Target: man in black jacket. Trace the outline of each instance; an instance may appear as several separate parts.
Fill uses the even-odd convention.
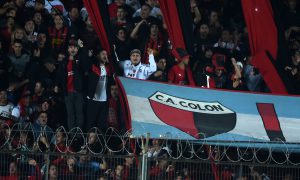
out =
[[[111,71],[108,65],[108,56],[106,50],[101,50],[95,53],[95,60],[90,69],[88,76],[88,80],[87,103],[87,127],[86,125],[87,130],[92,129],[90,128],[96,127],[103,131],[105,131],[107,127],[108,104],[108,99],[110,84],[113,80]]]
[[[84,122],[83,105],[83,82],[84,70],[83,61],[85,60],[82,54],[79,53],[79,49],[77,41],[73,39],[74,40],[70,40],[67,50],[68,54],[64,60],[60,64],[57,71],[55,91],[58,92],[58,88],[64,93],[66,109],[67,109],[68,122],[68,126],[69,130],[75,127],[82,127]]]

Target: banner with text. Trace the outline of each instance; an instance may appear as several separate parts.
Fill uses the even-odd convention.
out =
[[[129,116],[131,123],[132,135],[138,137],[149,132],[152,138],[159,138],[163,136],[173,139],[202,140],[219,141],[246,142],[265,142],[274,141],[288,143],[300,143],[300,137],[298,133],[300,131],[300,97],[296,96],[286,96],[266,94],[259,94],[218,90],[187,87],[132,79],[120,77],[121,86],[125,95],[129,112]]]

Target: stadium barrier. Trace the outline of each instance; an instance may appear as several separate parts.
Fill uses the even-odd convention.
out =
[[[11,127],[2,123],[0,130],[0,179],[6,179],[10,176],[20,179],[25,177],[31,179],[52,179],[54,175],[60,179],[156,179],[234,179],[240,178],[263,179],[297,179],[300,175],[300,155],[299,151],[284,148],[280,150],[274,148],[272,143],[267,143],[263,148],[254,145],[250,142],[244,143],[248,145],[244,147],[235,147],[233,142],[222,143],[203,141],[192,141],[177,139],[169,139],[165,137],[160,138],[158,145],[160,148],[156,155],[150,157],[153,140],[149,139],[150,135],[147,137],[138,137],[132,138],[129,132],[120,133],[111,127],[104,134],[95,127],[86,133],[79,128],[75,128],[68,131],[61,127],[53,131],[49,128],[45,128],[38,130],[31,124],[16,124]],[[295,142],[295,146],[300,145]]]

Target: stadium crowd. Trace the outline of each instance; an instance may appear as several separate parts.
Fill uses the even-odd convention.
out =
[[[110,126],[121,132],[126,132],[123,112],[120,104],[118,88],[114,79],[116,75],[182,85],[256,92],[270,92],[259,71],[251,65],[251,56],[249,47],[247,30],[244,20],[240,0],[190,0],[194,35],[193,44],[194,52],[190,54],[179,48],[174,50],[167,34],[166,27],[159,5],[158,0],[107,0],[111,29],[113,35],[114,53],[117,58],[116,63],[119,68],[111,68],[113,63],[108,54],[101,46],[99,39],[82,1],[78,0],[8,0],[0,2],[0,104],[1,132],[4,137],[7,132],[5,127],[20,123],[25,132],[30,127],[32,131],[31,139],[38,139],[38,143],[43,144],[44,151],[65,151],[69,151],[64,145],[64,134],[55,130],[62,126],[69,130],[79,127],[91,136],[90,128],[97,127],[104,133]],[[296,90],[296,94],[300,94],[300,17],[299,4],[297,0],[285,0],[285,36],[288,47],[290,63],[284,69],[292,80]],[[71,163],[79,163],[78,168],[85,168],[80,166],[80,162],[85,160],[73,158],[52,159],[49,172],[58,171],[58,164],[62,162],[66,163],[65,170],[67,174],[73,172]],[[17,133],[18,142],[25,145],[17,147],[26,151],[27,133]],[[105,172],[109,169],[105,160],[100,163],[91,163],[93,167]],[[126,167],[119,164],[109,178],[117,179],[118,169],[123,169],[128,173]],[[17,169],[16,165],[17,161],[12,161],[9,169]],[[26,161],[36,166],[36,162],[19,158],[19,162]],[[124,160],[124,164],[132,164],[131,157]],[[151,173],[159,172],[158,166]],[[173,51],[178,54],[174,58]],[[168,164],[162,164],[163,169]],[[92,148],[82,150],[88,151]],[[92,147],[97,149],[96,145]]]

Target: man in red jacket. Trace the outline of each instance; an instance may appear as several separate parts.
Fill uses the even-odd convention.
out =
[[[172,52],[178,62],[177,64],[172,67],[169,71],[168,76],[168,82],[171,83],[183,85],[186,85],[195,86],[195,83],[193,78],[191,68],[190,70],[188,63],[189,65],[190,56],[185,50],[181,48],[178,48]]]

